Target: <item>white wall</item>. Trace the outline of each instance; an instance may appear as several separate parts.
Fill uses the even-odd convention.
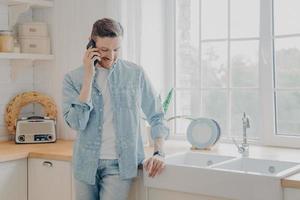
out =
[[[161,22],[164,12],[160,7],[161,1],[158,0],[150,4],[146,0],[141,2],[138,6],[132,5],[132,1],[112,0],[91,0],[87,1],[77,0],[54,0],[54,8],[40,9],[36,9],[21,16],[19,21],[44,21],[48,23],[49,30],[52,41],[52,50],[55,57],[55,61],[38,62],[34,63],[34,67],[30,66],[19,68],[12,68],[9,60],[0,60],[0,93],[2,97],[0,100],[0,139],[7,139],[7,136],[3,119],[3,115],[6,105],[11,97],[19,93],[25,91],[36,90],[47,94],[53,97],[57,104],[59,112],[58,117],[58,138],[73,139],[77,136],[72,130],[67,127],[63,120],[61,111],[62,87],[63,76],[69,71],[78,67],[82,64],[83,54],[91,31],[92,25],[97,19],[104,17],[112,17],[120,21],[125,27],[125,44],[123,50],[124,57],[128,58],[137,63],[141,62],[148,73],[151,79],[155,80],[154,85],[158,92],[165,93],[164,82],[164,51],[164,30]],[[124,18],[124,15],[140,15],[140,7],[153,6],[153,13],[145,13],[140,17],[144,17],[148,24],[148,28],[143,25],[140,28],[135,26],[136,22],[131,21],[130,18]],[[7,29],[8,25],[8,11],[6,6],[0,6],[0,29]],[[126,34],[139,36],[142,27],[144,30],[141,40],[141,44],[145,50],[141,52],[139,50],[139,41],[133,37],[127,38]],[[33,107],[27,107],[23,112],[31,112]],[[15,79],[11,79],[9,75],[13,70]],[[123,11],[120,7],[120,4],[124,4]],[[140,61],[139,58],[140,53],[142,57]]]
[[[63,120],[61,112],[61,103],[62,95],[61,90],[63,77],[67,72],[80,66],[82,63],[83,54],[90,35],[93,23],[98,19],[107,16],[105,11],[104,0],[91,0],[87,1],[77,0],[63,0],[65,1],[55,0],[54,25],[53,27],[54,31],[54,46],[56,62],[54,69],[54,76],[53,78],[55,86],[53,95],[58,103],[59,110],[58,123],[59,138],[70,139],[74,139],[75,135],[74,131],[67,127]]]
[[[103,0],[89,0],[88,2],[79,0],[63,0],[65,1],[54,0],[55,5],[54,8],[40,9],[35,9],[26,13],[19,18],[19,21],[42,21],[47,22],[52,41],[52,50],[55,56],[55,61],[35,62],[34,66],[27,66],[19,68],[13,68],[10,63],[10,60],[0,60],[0,92],[1,96],[0,101],[0,140],[5,140],[9,139],[4,121],[5,108],[10,99],[20,92],[35,90],[45,93],[51,96],[55,99],[59,110],[58,119],[58,135],[60,138],[71,139],[75,136],[69,128],[63,122],[61,114],[61,96],[62,80],[65,73],[80,66],[82,62],[82,57],[93,23],[98,19],[106,16]],[[0,4],[0,30],[8,29],[8,6]],[[32,106],[29,106],[24,109],[23,113],[29,112],[32,113]],[[9,77],[13,71],[14,78]]]
[[[0,59],[0,92],[1,96],[0,101],[0,141],[9,139],[6,128],[4,120],[5,109],[7,104],[13,97],[21,92],[33,90],[35,88],[34,79],[36,78],[34,68],[31,66],[25,66],[21,68],[12,68],[10,60],[6,60]],[[8,8],[5,4],[0,4],[0,30],[8,30]],[[23,109],[21,114],[24,115],[32,113],[33,108],[32,106],[28,106]],[[25,21],[31,19],[33,13],[29,12],[20,18],[20,21]],[[38,62],[36,65],[39,66]]]

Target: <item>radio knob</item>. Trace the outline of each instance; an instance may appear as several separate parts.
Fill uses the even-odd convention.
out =
[[[18,135],[18,140],[22,142],[26,141],[25,140],[25,135],[20,135],[19,137]]]
[[[47,139],[48,137],[48,140],[52,140],[52,135],[48,135]]]

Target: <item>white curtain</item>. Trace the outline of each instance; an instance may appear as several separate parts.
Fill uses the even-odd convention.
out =
[[[107,0],[105,7],[106,7],[105,11],[106,11],[105,15],[114,19],[120,22],[124,28],[124,36],[122,50],[122,58],[140,64],[141,51],[142,19],[141,9],[142,1],[140,0]]]
[[[166,56],[167,52],[166,43],[167,39],[166,30],[166,15],[168,15],[165,11],[165,0],[160,0],[106,0],[105,11],[105,16],[113,18],[121,22],[124,28],[124,37],[122,49],[122,58],[134,62],[143,66],[153,83],[156,90],[164,95],[169,88],[165,88],[166,83],[165,80],[170,79],[171,74],[166,73],[171,66],[166,66],[167,60]]]
[[[166,71],[170,71],[166,65],[167,61],[166,42],[168,42],[165,27],[166,19],[165,6],[165,0],[106,0],[106,16],[111,17],[119,21],[124,26],[124,36],[122,50],[122,58],[136,63],[142,66],[145,70],[156,90],[164,97],[170,88],[171,87],[166,87],[166,80],[171,80],[171,78],[166,75],[173,77],[171,73],[166,73]],[[145,142],[147,137],[145,134],[146,131],[142,125],[142,135]]]

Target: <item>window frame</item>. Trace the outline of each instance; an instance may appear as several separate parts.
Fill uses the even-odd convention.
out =
[[[274,36],[274,0],[261,0],[261,8],[264,12],[264,18],[261,19],[261,33],[265,39],[261,41],[265,42],[261,46],[261,54],[263,54],[266,59],[261,58],[260,64],[261,84],[262,91],[261,92],[261,98],[262,102],[261,106],[264,122],[263,120],[261,131],[263,138],[262,137],[263,144],[267,145],[276,146],[287,147],[300,148],[300,136],[276,135],[276,101],[275,74],[275,49],[274,47],[275,39],[281,36]]]
[[[274,0],[260,0],[260,12],[259,31],[260,33],[258,37],[259,41],[258,73],[259,77],[258,91],[259,95],[259,106],[261,113],[261,120],[258,126],[259,135],[262,137],[257,140],[250,140],[250,143],[261,145],[287,147],[300,148],[300,137],[298,136],[277,135],[275,126],[276,121],[275,116],[276,112],[275,97],[275,67],[274,41],[276,37],[273,35],[274,19],[273,6]],[[168,71],[166,78],[166,83],[174,85],[176,94],[176,19],[176,1],[170,0],[166,0],[165,5],[166,15],[166,23],[170,29],[166,31],[166,49],[173,49],[175,50],[168,53],[166,59],[168,63],[168,66],[173,66],[175,67],[166,68]],[[172,133],[170,136],[171,139],[177,139],[182,140],[187,137],[183,134],[176,134],[176,123],[174,119],[174,122],[170,123]],[[174,96],[174,102],[170,108],[170,113],[176,114],[176,100]],[[228,45],[228,49],[230,49],[230,41],[240,40],[245,41],[247,38],[235,39],[231,39],[229,34],[227,39]],[[230,138],[222,138],[220,142],[232,142]],[[227,98],[230,110],[231,99],[230,94]],[[226,89],[229,93],[232,88],[229,84]],[[228,23],[228,33],[230,30],[230,20]],[[230,5],[230,0],[228,0],[228,5]],[[230,15],[230,7],[229,9],[228,15]],[[250,40],[258,38],[248,38]],[[200,40],[200,46],[203,41]],[[231,115],[228,111],[228,117]],[[228,79],[229,81],[230,76],[229,74]],[[201,1],[200,3],[200,9],[201,7]],[[228,125],[231,119],[229,119]]]

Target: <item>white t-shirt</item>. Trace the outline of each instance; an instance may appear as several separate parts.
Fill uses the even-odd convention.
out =
[[[107,78],[110,71],[102,67],[98,67],[98,75],[96,81],[101,90],[101,91],[103,98],[103,119],[102,136],[102,140],[100,152],[100,159],[117,159],[115,140],[116,139],[114,126],[113,125],[113,114],[111,106],[111,98],[109,89],[108,80]]]

